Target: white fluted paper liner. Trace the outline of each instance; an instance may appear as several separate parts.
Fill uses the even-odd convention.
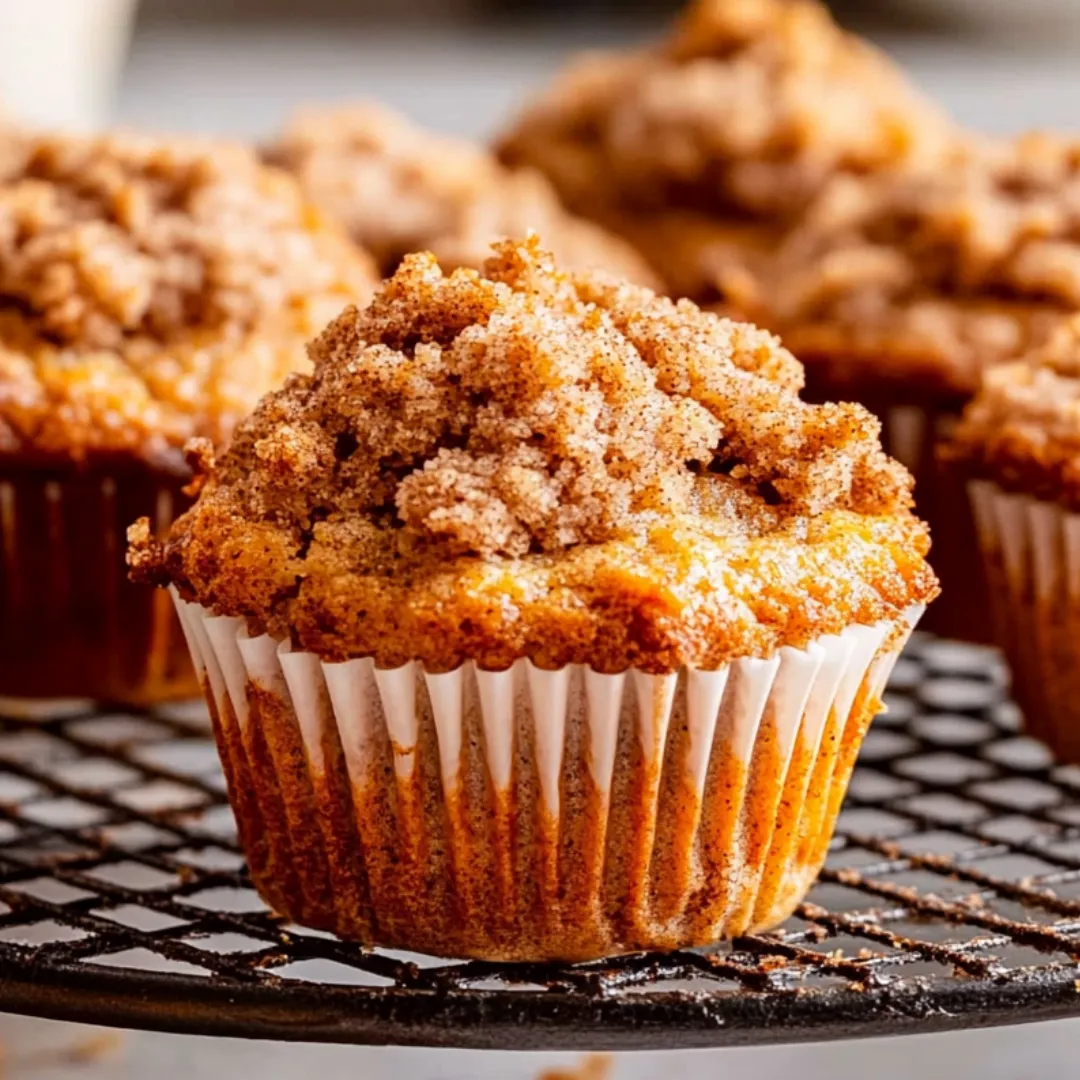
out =
[[[1080,761],[1080,515],[1026,495],[1006,492],[989,481],[973,481],[968,487],[990,585],[997,641],[1004,650],[1013,674],[1015,696],[1024,713],[1027,729],[1064,757]]]
[[[890,623],[853,627],[800,649],[782,648],[773,658],[737,660],[718,670],[605,675],[576,664],[548,672],[523,659],[502,673],[479,670],[471,662],[450,673],[426,674],[417,663],[380,671],[369,658],[329,664],[267,636],[250,637],[242,620],[219,616],[174,597],[210,703],[241,836],[256,884],[270,904],[291,918],[364,942],[437,953],[512,959],[581,959],[643,948],[702,944],[783,920],[820,869],[858,746],[901,645]],[[914,625],[922,608],[908,611],[901,637]]]

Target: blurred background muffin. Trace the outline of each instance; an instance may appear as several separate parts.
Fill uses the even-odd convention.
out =
[[[1080,316],[1062,324],[1049,341],[1019,361],[990,369],[944,450],[949,465],[966,482],[978,525],[978,534],[993,606],[995,640],[1004,650],[1013,673],[1013,692],[1024,714],[1026,731],[1047,743],[1061,761],[1080,762]]]
[[[127,582],[123,560],[123,529],[142,513],[164,528],[186,501],[182,490],[189,477],[181,447],[198,434],[220,444],[259,397],[306,361],[302,343],[348,303],[366,298],[375,278],[373,264],[344,235],[324,226],[287,175],[263,166],[247,149],[222,143],[123,135],[79,138],[13,134],[0,158],[0,695],[22,697],[84,697],[141,703],[196,691],[178,625],[160,598]]]
[[[725,273],[738,274],[741,259],[767,250],[834,175],[848,172],[861,174],[931,166],[952,152],[955,133],[946,119],[882,53],[835,25],[824,6],[809,0],[695,0],[660,43],[643,49],[580,56],[499,140],[499,154],[506,162],[544,170],[569,206],[625,231],[677,291],[701,301],[725,300]]]
[[[778,330],[807,366],[807,393],[815,400],[855,399],[871,407],[883,420],[888,446],[916,473],[918,507],[931,524],[935,540],[934,561],[948,599],[931,616],[927,626],[951,636],[985,641],[990,627],[987,585],[972,558],[977,541],[963,492],[935,462],[934,445],[951,433],[960,409],[979,386],[982,372],[1039,347],[1080,308],[1080,143],[1061,137],[1030,135],[1011,140],[970,141],[964,153],[931,171],[837,178],[757,268],[763,275],[742,299],[758,319]]]
[[[480,267],[490,254],[491,243],[507,235],[522,235],[531,229],[543,234],[559,261],[567,267],[601,269],[641,284],[656,284],[653,272],[630,245],[598,225],[565,211],[547,180],[536,170],[506,168],[480,146],[426,131],[383,106],[369,103],[333,108],[310,108],[296,113],[266,150],[267,159],[293,172],[310,199],[346,226],[355,240],[375,257],[384,276],[393,273],[404,254],[430,249],[448,271],[460,266]]]

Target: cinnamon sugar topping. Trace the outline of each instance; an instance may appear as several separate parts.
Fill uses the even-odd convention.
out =
[[[508,169],[484,150],[465,141],[428,132],[378,104],[363,104],[328,109],[308,109],[296,115],[267,152],[269,159],[293,172],[310,198],[347,227],[356,241],[375,255],[384,274],[392,274],[405,254],[430,249],[448,271],[460,266],[482,267],[493,240],[534,230],[544,235],[561,264],[569,268],[599,268],[643,284],[653,284],[653,273],[629,245],[598,226],[566,212],[546,178],[531,169]]]
[[[854,620],[877,621],[933,593],[922,528],[909,514],[910,477],[879,448],[877,421],[857,405],[809,406],[798,399],[802,369],[771,335],[601,276],[560,273],[534,240],[500,244],[480,275],[463,269],[444,277],[432,255],[411,255],[366,311],[348,310],[310,346],[315,370],[265,398],[212,471],[198,503],[160,550],[144,531],[135,535],[133,563],[143,576],[171,579],[202,603],[295,638],[325,656],[376,655],[382,663],[422,658],[437,669],[470,657],[498,667],[523,654],[553,664],[575,659],[618,671],[631,663],[657,668],[747,654]]]
[[[811,0],[696,0],[664,42],[643,52],[589,56],[567,71],[501,142],[503,160],[539,168],[549,174],[569,206],[601,216],[613,201],[651,210],[686,209],[788,218],[800,211],[836,171],[861,173],[934,160],[952,144],[953,129],[882,54],[837,27],[824,7]]]
[[[0,158],[0,449],[79,457],[95,451],[132,452],[155,458],[197,432],[223,439],[234,421],[302,359],[301,342],[322,322],[371,290],[374,268],[306,207],[292,179],[264,167],[245,149],[226,144],[122,135],[93,138],[27,136]]]

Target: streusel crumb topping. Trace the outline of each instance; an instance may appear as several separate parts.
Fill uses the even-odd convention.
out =
[[[883,54],[836,26],[825,8],[812,0],[695,0],[665,41],[650,49],[622,54],[589,55],[571,66],[501,141],[500,154],[510,163],[532,165],[548,174],[570,207],[601,216],[613,201],[644,210],[686,209],[787,218],[798,213],[836,171],[868,172],[932,160],[948,150],[954,137],[952,127],[908,82]]]
[[[902,366],[918,357],[945,384],[961,392],[974,391],[981,368],[1015,358],[1040,345],[1080,303],[1080,144],[1045,135],[1029,135],[1014,141],[973,146],[946,168],[918,175],[837,180],[787,239],[760,290],[761,305],[770,309],[769,320],[809,354],[876,354],[886,365],[894,355]]]
[[[524,654],[548,665],[575,659],[610,671],[634,664],[660,669],[761,652],[857,621],[875,621],[933,593],[924,528],[910,514],[910,476],[879,447],[877,421],[858,405],[808,406],[798,398],[802,368],[770,334],[592,273],[564,274],[532,240],[501,243],[480,274],[464,269],[445,277],[432,255],[410,255],[365,312],[350,308],[310,346],[315,369],[266,397],[207,475],[200,499],[161,547],[144,526],[133,533],[132,563],[142,577],[177,583],[185,596],[334,657],[374,655],[384,664],[417,657],[442,670],[470,657],[499,667]]]
[[[375,278],[373,265],[338,232],[322,224],[290,177],[264,166],[245,148],[222,143],[113,134],[96,138],[29,136],[0,156],[0,453],[80,458],[93,453],[128,453],[160,460],[194,434],[223,440],[235,420],[303,361],[303,341],[348,303],[369,297]]]
[[[950,444],[943,450],[946,457],[963,463],[973,476],[994,480],[1002,487],[1067,505],[1071,510],[1080,510],[1080,315],[1065,322],[1044,346],[1017,362],[999,365],[984,372],[981,390],[967,407]]]
[[[267,151],[268,159],[294,172],[310,199],[344,224],[358,243],[375,255],[385,276],[393,273],[406,253],[430,249],[447,271],[459,266],[482,267],[493,241],[507,235],[522,235],[531,230],[543,235],[562,266],[575,269],[597,268],[651,286],[655,276],[630,245],[600,227],[565,211],[548,181],[537,170],[504,168],[489,152],[466,141],[423,130],[396,113],[374,103],[303,111],[295,116]]]

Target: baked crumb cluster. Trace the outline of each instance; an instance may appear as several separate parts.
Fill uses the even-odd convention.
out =
[[[21,138],[0,157],[0,451],[81,457],[94,452],[133,452],[156,457],[195,433],[223,438],[234,421],[302,360],[302,341],[349,302],[369,296],[375,269],[345,238],[320,223],[291,178],[263,166],[246,149],[228,144],[119,135],[93,138],[40,136]]]
[[[309,198],[346,226],[356,241],[376,257],[385,276],[393,273],[406,253],[431,250],[445,269],[482,266],[495,239],[533,230],[543,235],[562,265],[572,268],[600,268],[646,285],[653,282],[652,272],[630,246],[598,226],[566,212],[545,177],[531,169],[507,169],[486,151],[465,141],[425,131],[394,112],[372,103],[328,109],[311,109],[297,114],[267,151],[267,157],[295,174]]]
[[[808,406],[795,397],[803,377],[799,364],[768,334],[600,277],[560,275],[534,242],[502,245],[481,276],[443,275],[432,255],[413,255],[365,312],[347,311],[310,348],[316,371],[265,401],[224,458],[219,478],[258,517],[284,513],[304,529],[316,508],[371,518],[396,515],[407,543],[431,545],[435,557],[462,554],[522,556],[644,532],[655,515],[721,513],[745,527],[758,511],[816,514],[837,506],[863,513],[888,512],[907,502],[907,476],[879,449],[877,422],[856,405]]]
[[[879,448],[877,421],[856,405],[811,406],[799,401],[802,368],[771,335],[599,275],[560,273],[533,240],[501,243],[481,275],[463,269],[445,277],[431,255],[410,255],[366,311],[348,310],[310,347],[315,369],[265,398],[209,474],[199,500],[161,549],[144,527],[134,533],[133,564],[142,576],[179,583],[183,594],[334,655],[376,655],[386,662],[421,656],[436,667],[453,666],[464,655],[499,664],[525,654],[558,663],[572,657],[618,670],[630,663],[674,665],[746,644],[747,631],[707,634],[709,623],[748,602],[787,612],[781,596],[828,563],[833,584],[813,584],[811,606],[823,605],[829,592],[875,611],[932,591],[934,581],[921,558],[926,536],[908,512],[911,478]],[[742,598],[758,582],[752,545],[781,536],[796,563],[765,595]],[[841,520],[859,537],[845,582],[829,544],[841,544]],[[787,626],[762,629],[771,645]]]
[[[968,405],[945,455],[964,464],[973,476],[991,479],[1003,487],[1067,505],[1072,510],[1080,509],[1080,315],[1065,322],[1044,346],[1018,362],[993,367],[984,374],[981,390]]]
[[[500,151],[507,162],[533,165],[549,174],[570,206],[601,215],[616,200],[644,210],[676,208],[788,218],[800,211],[836,171],[866,172],[938,156],[952,141],[950,126],[881,54],[838,28],[822,5],[808,0],[697,0],[658,47],[634,53],[587,57],[568,70],[503,140]]]
[[[774,323],[809,353],[842,352],[849,346],[936,358],[943,377],[961,391],[974,390],[979,369],[1038,345],[1080,302],[1080,144],[1035,134],[1012,142],[975,147],[948,168],[917,175],[851,179],[834,183],[787,240],[762,287],[760,298]]]

